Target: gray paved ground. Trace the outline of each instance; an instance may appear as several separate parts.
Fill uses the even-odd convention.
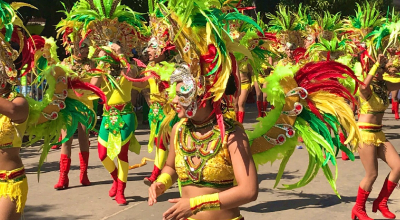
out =
[[[172,206],[167,202],[167,198],[175,198],[179,196],[178,189],[174,187],[161,197],[155,207],[148,207],[147,202],[147,187],[143,183],[143,177],[148,176],[152,170],[153,164],[134,170],[129,173],[126,195],[129,205],[121,207],[108,197],[108,192],[112,182],[109,175],[97,157],[96,138],[92,136],[91,153],[89,171],[89,177],[93,185],[86,188],[79,185],[79,164],[77,143],[74,141],[70,179],[70,189],[59,191],[54,190],[53,185],[58,181],[59,157],[59,150],[51,151],[40,175],[40,182],[37,181],[36,167],[38,160],[38,147],[24,149],[22,155],[28,173],[29,187],[29,195],[24,219],[42,219],[46,220],[55,219],[65,220],[70,219],[89,219],[102,220],[109,219],[158,220],[162,219],[162,213]],[[275,162],[272,166],[268,164],[263,166],[259,169],[260,192],[257,201],[253,202],[242,207],[242,213],[246,220],[260,219],[308,219],[319,220],[330,219],[335,220],[350,219],[350,212],[355,200],[358,185],[364,174],[360,160],[357,156],[355,162],[343,161],[338,158],[339,174],[337,182],[337,187],[341,195],[341,200],[332,191],[321,171],[314,181],[304,188],[288,191],[283,191],[276,189],[272,189],[280,161]],[[293,183],[303,175],[308,163],[307,151],[303,149],[295,152],[290,161],[280,183]],[[385,131],[388,137],[393,143],[400,152],[400,121],[395,121],[393,114],[386,114],[385,119]],[[384,218],[371,212],[372,202],[377,196],[389,169],[384,162],[379,161],[379,177],[372,192],[367,204],[367,210],[371,217],[377,219]],[[142,146],[141,156],[130,153],[129,160],[131,164],[138,163],[142,157],[154,157],[147,152],[148,129],[140,124],[136,134]],[[396,212],[400,220],[400,191],[396,189],[390,201],[391,210]],[[255,118],[256,105],[248,105],[245,127],[250,128],[253,121],[249,118]]]

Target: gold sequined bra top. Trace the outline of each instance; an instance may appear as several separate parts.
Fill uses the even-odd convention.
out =
[[[182,186],[189,185],[193,185],[217,188],[232,187],[234,184],[234,173],[230,156],[227,146],[227,138],[235,129],[235,122],[231,120],[225,120],[226,135],[222,141],[218,125],[214,125],[212,130],[202,137],[201,138],[196,136],[193,125],[186,120],[182,120],[178,126],[178,129],[174,140],[176,157],[175,158],[175,168]],[[200,162],[195,163],[193,159]]]
[[[374,81],[371,86],[372,93],[368,99],[366,100],[360,98],[360,114],[378,114],[386,112],[384,111],[389,107],[388,90],[385,81],[381,80],[383,81]]]
[[[0,114],[0,149],[3,149],[15,147],[21,147],[22,145],[22,140],[26,127],[27,123],[27,119],[24,123],[21,124],[13,123],[10,118],[4,115]],[[16,97],[20,96],[15,92],[11,92],[7,99],[12,102]]]

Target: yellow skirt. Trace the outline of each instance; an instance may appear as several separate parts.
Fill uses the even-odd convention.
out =
[[[24,167],[23,167],[10,171],[0,170],[0,197],[6,198],[10,198],[14,202],[16,203],[16,209],[17,213],[22,213],[24,209],[26,201],[27,201],[28,187],[27,176],[26,178]]]
[[[241,83],[241,90],[250,90],[251,86],[251,83],[247,82],[245,83]]]
[[[378,147],[382,144],[386,142],[386,137],[382,130],[383,125],[379,125],[368,123],[358,122],[357,125],[359,129],[361,137],[361,143],[370,145],[374,145]]]
[[[228,220],[243,220],[245,219],[241,216],[231,219]],[[197,219],[190,218],[185,219],[188,220],[195,220]]]
[[[145,88],[141,88],[133,86],[132,85],[132,89],[133,89],[139,92],[139,94],[142,90],[150,88],[150,87],[148,84]]]

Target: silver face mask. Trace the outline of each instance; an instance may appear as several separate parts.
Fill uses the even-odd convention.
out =
[[[179,89],[179,96],[178,100],[179,104],[183,106],[188,108],[186,114],[187,117],[190,118],[194,116],[197,110],[197,104],[196,100],[197,88],[196,81],[192,75],[190,73],[190,69],[188,65],[186,64],[176,64],[175,66],[175,70],[172,74],[170,78],[170,81],[171,85],[178,82],[183,82],[183,84]]]

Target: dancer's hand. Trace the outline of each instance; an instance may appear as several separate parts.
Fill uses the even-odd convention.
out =
[[[150,206],[154,205],[157,201],[157,197],[164,193],[165,189],[165,185],[163,183],[155,182],[150,186],[149,191],[149,197],[148,202],[149,206]]]
[[[121,46],[115,43],[114,42],[111,46],[111,48],[115,53],[119,55],[120,54],[122,54],[122,50]]]
[[[179,198],[175,199],[169,199],[168,201],[171,203],[175,203],[175,205],[174,205],[163,214],[163,220],[184,220],[193,215],[190,205],[190,199],[186,198]]]
[[[98,55],[98,57],[102,57],[107,55],[105,51],[101,50]]]
[[[379,54],[377,60],[380,64],[381,67],[384,67],[386,64],[388,60],[386,56],[382,54]]]

